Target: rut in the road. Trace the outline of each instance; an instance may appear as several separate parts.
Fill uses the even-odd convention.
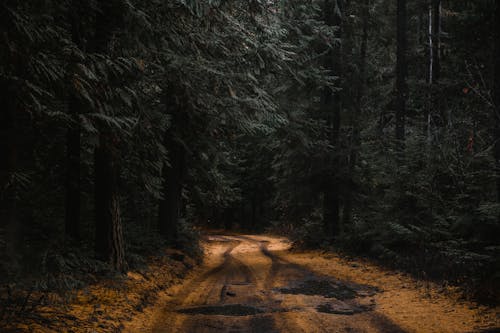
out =
[[[281,245],[273,238],[250,236],[216,236],[208,240],[211,255],[208,259],[211,264],[200,274],[185,285],[180,291],[165,307],[164,313],[156,323],[153,332],[256,332],[263,333],[286,332],[326,332],[340,325],[350,328],[350,332],[362,332],[361,327],[367,325],[373,328],[372,332],[403,332],[380,315],[371,313],[375,306],[372,296],[378,291],[373,287],[340,281],[326,276],[318,275],[301,266],[287,262],[273,251]],[[357,316],[363,316],[363,325],[356,324]]]
[[[498,313],[471,308],[472,303],[457,304],[455,299],[440,294],[428,295],[429,289],[419,286],[419,282],[398,272],[386,270],[364,261],[346,259],[330,253],[323,254],[317,251],[290,252],[290,242],[284,238],[269,236],[241,235],[220,236],[209,236],[204,242],[205,260],[203,265],[195,268],[183,284],[177,285],[166,290],[156,307],[151,307],[125,327],[124,332],[181,333],[246,333],[308,333],[325,332],[348,333],[399,333],[403,332],[454,333],[487,332],[483,329],[497,327]]]

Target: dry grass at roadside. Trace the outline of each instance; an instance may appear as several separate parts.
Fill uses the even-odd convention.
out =
[[[6,292],[3,299],[5,300],[4,308],[0,310],[3,314],[0,331],[6,333],[22,333],[29,332],[52,333],[92,333],[96,332],[103,333],[119,332],[123,327],[123,323],[142,311],[145,307],[155,302],[159,292],[181,281],[188,271],[196,264],[196,260],[177,250],[166,250],[164,256],[150,258],[146,267],[142,269],[129,271],[125,276],[100,280],[89,286],[65,294],[55,293],[31,293],[22,290]]]

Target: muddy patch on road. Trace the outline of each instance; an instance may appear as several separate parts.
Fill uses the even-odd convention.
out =
[[[310,297],[310,306],[318,312],[322,313],[342,315],[352,315],[373,310],[375,306],[375,302],[373,298],[368,299],[368,297],[374,296],[379,290],[373,287],[362,285],[349,284],[336,280],[316,278],[303,281],[297,281],[294,286],[279,288],[278,291],[283,294]]]
[[[334,298],[340,300],[344,300],[353,299],[357,297],[366,297],[373,296],[380,291],[378,288],[362,285],[347,284],[341,281],[321,279],[310,279],[300,283],[296,286],[288,288],[280,288],[279,291],[284,294],[305,295],[313,295],[322,296],[326,298]]]
[[[265,312],[263,310],[253,306],[238,304],[228,304],[224,305],[203,306],[188,308],[178,310],[177,312],[191,315],[195,314],[210,315],[239,316],[244,316],[255,315],[260,314]]]
[[[322,296],[326,298],[334,298],[342,300],[355,298],[357,294],[355,290],[346,285],[339,284],[335,282],[331,281],[323,280],[308,280],[303,282],[299,285],[295,287],[287,288],[280,288],[279,291],[284,294],[305,295],[315,295]]]

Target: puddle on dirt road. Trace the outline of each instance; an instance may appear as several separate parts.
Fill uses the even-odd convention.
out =
[[[372,310],[376,304],[372,303],[364,304],[358,300],[368,296],[372,296],[377,292],[376,289],[366,286],[351,286],[338,281],[320,279],[318,280],[306,280],[295,286],[288,288],[280,288],[278,291],[283,294],[314,296],[318,296],[328,302],[320,302],[315,305],[309,305],[317,311],[323,313],[346,315],[351,315]],[[242,304],[224,304],[222,305],[207,305],[180,309],[176,312],[189,315],[197,315],[195,314],[208,315],[237,316],[252,316],[274,312],[285,312],[298,309],[284,308],[276,308],[258,307]]]
[[[348,299],[352,299],[356,297],[356,292],[348,286],[344,285],[337,285],[329,281],[323,280],[311,280],[301,283],[299,286],[290,288],[282,288],[278,290],[283,294],[306,295],[315,295],[322,296],[326,298],[336,298],[342,300]]]
[[[343,300],[353,299],[357,297],[373,296],[376,292],[376,289],[371,287],[361,286],[358,288],[347,285],[336,281],[322,280],[308,280],[303,282],[297,286],[289,288],[282,288],[278,290],[282,293],[286,294],[318,296],[322,296],[326,298],[333,298]]]
[[[181,309],[176,312],[187,314],[192,314],[213,315],[236,316],[242,316],[255,315],[260,314],[265,312],[257,307],[239,304],[226,304],[228,305],[223,305],[203,306],[191,308]]]
[[[368,300],[367,297],[375,295],[378,291],[377,289],[369,286],[347,284],[336,280],[314,279],[299,282],[294,286],[286,288],[281,288],[277,290],[282,294],[297,295],[302,295],[316,297],[316,301],[310,300],[316,304],[311,306],[317,311],[323,313],[345,315],[352,315],[373,310],[375,304],[373,299]]]

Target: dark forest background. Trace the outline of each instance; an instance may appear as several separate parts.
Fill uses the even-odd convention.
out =
[[[204,0],[59,0],[3,0],[0,4],[0,273],[2,283],[26,284],[41,289],[79,286],[78,274],[120,272],[143,263],[146,256],[168,245],[195,250],[200,227],[285,233],[303,247],[334,247],[368,256],[423,277],[463,285],[472,293],[488,300],[498,296],[500,276],[500,5],[499,1],[333,0],[244,1]]]

